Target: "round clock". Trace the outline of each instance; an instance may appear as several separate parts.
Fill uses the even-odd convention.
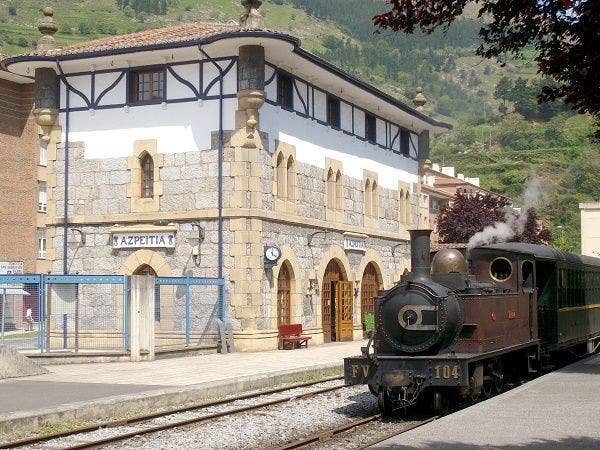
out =
[[[275,262],[279,259],[281,255],[281,251],[278,247],[274,246],[267,246],[266,245],[264,254],[266,259],[271,262]]]

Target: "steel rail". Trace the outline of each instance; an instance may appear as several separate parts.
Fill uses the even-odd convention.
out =
[[[75,450],[97,448],[101,447],[105,445],[123,441],[132,438],[143,435],[199,423],[240,413],[259,409],[279,404],[286,403],[292,400],[306,398],[344,388],[346,385],[337,386],[326,388],[311,392],[253,405],[242,407],[198,417],[155,426],[129,432],[106,438],[93,441],[85,442],[71,446],[60,447],[64,450]]]
[[[287,443],[285,445],[276,447],[271,450],[288,450],[301,448],[314,443],[328,441],[332,439],[337,435],[356,427],[363,426],[383,418],[381,414],[366,417],[332,429],[318,432],[307,438]],[[357,450],[362,450],[395,436],[419,427],[437,419],[439,415],[431,418],[426,419],[401,430],[388,433],[369,442],[367,445],[359,447]]]
[[[80,427],[65,431],[22,439],[15,441],[0,443],[0,448],[16,448],[28,445],[37,444],[51,440],[99,430],[109,428],[113,428],[152,420],[157,418],[190,411],[231,403],[240,400],[244,400],[305,387],[309,387],[318,384],[343,379],[343,376],[335,376],[318,380],[280,387],[244,394],[234,397],[175,408],[128,418],[109,421],[87,426]],[[335,388],[345,387],[343,385]]]
[[[307,438],[296,441],[274,448],[273,450],[284,450],[300,448],[316,442],[322,442],[330,440],[336,435],[355,427],[365,425],[381,418],[380,414],[365,418],[325,431],[320,431]]]
[[[368,444],[358,448],[357,450],[363,450],[386,440],[404,433],[422,426],[433,421],[437,420],[440,416],[435,416],[430,418],[429,418],[412,425],[407,428],[401,430],[388,433],[369,442]]]

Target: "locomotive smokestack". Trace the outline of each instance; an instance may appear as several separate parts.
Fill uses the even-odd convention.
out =
[[[420,281],[422,282],[431,280],[430,271],[430,235],[432,231],[431,229],[418,229],[416,230],[408,230],[411,238],[411,273],[409,277],[409,281]]]

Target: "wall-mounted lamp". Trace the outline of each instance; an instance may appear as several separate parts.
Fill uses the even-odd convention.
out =
[[[317,235],[320,234],[325,234],[328,232],[326,231],[318,231],[311,233],[308,237],[307,242],[308,240],[308,246],[310,247],[312,243],[313,238]]]
[[[401,243],[396,244],[391,247],[391,252],[393,258],[395,256],[395,252],[398,247],[405,245],[405,242],[401,242]]]
[[[355,283],[354,292],[354,297],[357,298],[359,293],[359,287],[361,283],[361,280],[355,280],[354,283]]]
[[[192,248],[192,259],[195,265],[199,267],[201,260],[200,244],[204,241],[205,235],[205,231],[201,224],[197,223],[191,223],[192,227],[198,229],[198,236],[189,239],[195,243]]]
[[[74,239],[75,237],[75,233],[79,233],[80,239],[79,237],[79,241],[73,240],[68,241],[68,243],[72,243],[77,245],[77,247],[82,246],[84,246],[86,242],[86,237],[85,233],[81,230],[76,228],[70,228],[70,229]]]

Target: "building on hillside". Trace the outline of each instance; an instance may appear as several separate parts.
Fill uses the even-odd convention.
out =
[[[460,173],[456,174],[454,166],[441,166],[436,163],[426,165],[422,175],[421,194],[418,223],[423,227],[427,226],[433,230],[432,237],[432,242],[438,242],[439,238],[437,231],[437,218],[440,211],[450,204],[457,193],[462,193],[470,195],[483,194],[491,194],[497,197],[505,198],[512,204],[511,199],[480,187],[480,179],[477,177],[466,177]]]
[[[36,117],[48,146],[47,214],[48,218],[46,258],[53,273],[91,273],[223,277],[227,280],[227,308],[237,350],[277,348],[277,324],[300,323],[315,343],[363,338],[364,313],[371,310],[377,290],[390,287],[409,263],[408,229],[416,224],[420,161],[428,158],[429,134],[443,132],[449,127],[398,101],[301,48],[296,37],[263,28],[257,8],[261,2],[249,2],[240,24],[190,23],[58,48],[52,36],[56,30],[49,7],[39,29],[44,35],[34,53],[6,58],[5,65],[12,74],[36,77]],[[157,314],[157,329],[168,333],[173,324],[159,318],[169,314]],[[157,312],[174,307],[157,298]]]
[[[50,269],[49,258],[53,258],[53,254],[46,247],[46,237],[45,232],[47,204],[46,195],[48,178],[46,145],[39,139],[38,128],[33,114],[34,98],[34,81],[32,77],[11,73],[4,68],[3,61],[6,55],[0,55],[0,158],[2,162],[2,170],[0,180],[0,274],[43,273]],[[7,297],[5,308],[5,330],[24,327],[26,310],[30,308],[37,321],[37,297],[32,291],[30,296],[11,295]]]
[[[592,202],[588,203],[580,203],[579,206],[581,213],[581,254],[591,256],[600,257],[600,202]]]

